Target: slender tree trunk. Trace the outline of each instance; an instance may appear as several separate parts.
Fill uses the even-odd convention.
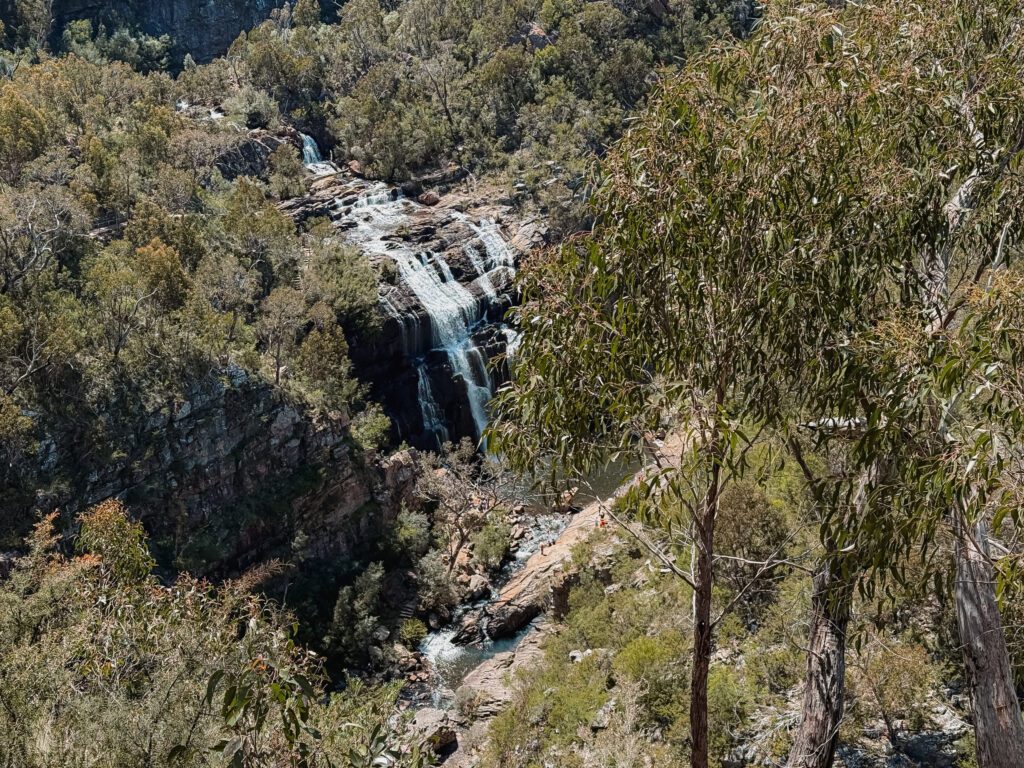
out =
[[[813,584],[811,626],[808,641],[807,669],[801,721],[787,764],[788,768],[828,768],[832,765],[838,740],[839,727],[844,713],[846,639],[853,591],[849,582],[841,577],[834,559],[826,553],[814,576]]]
[[[697,559],[695,571],[693,654],[691,678],[690,726],[691,746],[691,768],[708,768],[708,734],[707,689],[712,642],[711,619],[712,585],[711,574],[712,562],[709,550],[702,541],[697,548]]]
[[[983,519],[972,526],[961,520],[956,523],[956,578],[955,599],[958,628],[964,656],[966,674],[973,704],[978,768],[1024,768],[1024,724],[1013,684],[1013,675],[1002,623],[995,596],[993,571],[989,561],[987,527]]]
[[[694,627],[693,632],[693,654],[691,678],[690,727],[691,749],[691,768],[708,768],[708,727],[707,690],[712,641],[711,609],[712,605],[714,534],[721,480],[720,466],[717,461],[711,472],[711,481],[703,507],[701,519],[696,521],[696,560],[693,570],[694,583],[693,610]]]
[[[855,579],[843,574],[841,558],[833,541],[825,541],[825,550],[813,578],[813,585],[804,697],[800,722],[786,768],[831,768],[838,741],[839,729],[844,713],[847,632],[854,592]],[[854,519],[862,519],[868,508],[871,486],[884,470],[883,462],[877,458],[858,479],[853,502]],[[797,456],[810,482],[814,482],[799,452]],[[819,504],[828,503],[819,498]]]

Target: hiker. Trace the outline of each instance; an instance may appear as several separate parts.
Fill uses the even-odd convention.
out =
[[[600,528],[604,528],[607,526],[607,522],[605,512],[601,510],[599,522],[598,524]]]

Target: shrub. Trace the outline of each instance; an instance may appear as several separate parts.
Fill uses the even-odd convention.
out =
[[[613,669],[618,674],[643,685],[640,700],[649,717],[660,724],[669,725],[681,721],[688,712],[688,676],[687,651],[690,643],[680,632],[673,630],[654,637],[648,636],[637,637],[620,650],[613,662]]]
[[[710,669],[708,682],[709,751],[720,759],[725,758],[729,750],[734,744],[738,730],[743,726],[754,706],[756,696],[742,672],[727,666],[717,666]]]
[[[421,607],[425,610],[453,607],[458,601],[458,595],[453,581],[443,561],[443,557],[440,551],[435,550],[422,557],[417,566],[417,576],[419,584],[419,594]]]
[[[417,648],[427,636],[428,630],[426,626],[421,620],[415,618],[411,618],[404,621],[399,630],[399,638],[404,645],[411,649]]]
[[[478,532],[473,536],[474,553],[475,559],[486,568],[493,570],[500,566],[509,552],[509,545],[511,529],[508,525],[502,522],[490,521]]]
[[[430,543],[430,521],[425,513],[410,510],[403,505],[390,532],[389,548],[397,558],[414,562],[426,554]]]
[[[871,635],[851,660],[848,678],[854,701],[853,714],[867,719],[877,714],[884,720],[890,742],[895,746],[898,742],[899,721],[903,721],[904,727],[912,731],[921,730],[926,723],[928,708],[927,698],[939,678],[937,671],[924,647],[912,641]]]
[[[286,142],[281,144],[271,155],[269,160],[270,166],[269,186],[272,194],[280,200],[305,194],[305,169],[297,151],[292,145]]]
[[[375,403],[356,416],[351,425],[350,433],[355,444],[363,451],[380,451],[389,441],[391,423],[390,419],[379,405]]]

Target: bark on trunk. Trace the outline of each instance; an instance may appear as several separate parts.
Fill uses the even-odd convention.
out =
[[[816,572],[813,581],[812,608],[807,667],[801,722],[787,764],[788,768],[829,768],[833,763],[844,708],[845,654],[847,631],[853,590],[850,584],[842,579],[834,562],[826,555]]]
[[[712,566],[710,542],[703,540],[710,537],[702,536],[697,548],[697,561],[695,571],[693,655],[691,678],[690,726],[691,748],[691,768],[708,768],[708,733],[707,688],[712,642],[711,612],[712,594]]]
[[[989,561],[987,526],[983,520],[972,526],[960,521],[957,526],[955,601],[958,627],[965,660],[965,669],[973,703],[978,768],[1024,768],[1024,724],[1013,684],[1012,671],[1002,623],[995,596],[993,571]]]
[[[695,589],[693,599],[694,639],[691,678],[690,726],[691,748],[691,768],[708,768],[709,762],[708,747],[708,723],[707,686],[712,644],[711,610],[712,604],[714,535],[721,485],[720,459],[716,459],[711,475],[708,492],[704,502],[702,514],[696,525],[696,562],[693,569]],[[718,447],[716,443],[714,451],[717,458]]]

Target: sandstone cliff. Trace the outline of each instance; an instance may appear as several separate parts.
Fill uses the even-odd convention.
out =
[[[388,461],[357,453],[347,440],[347,423],[310,412],[261,380],[236,367],[210,373],[160,402],[125,401],[85,425],[65,422],[48,425],[31,469],[4,473],[0,517],[12,528],[7,535],[14,541],[37,514],[60,508],[69,524],[75,512],[109,497],[121,497],[148,526],[161,561],[199,572],[233,572],[271,557],[297,554],[296,536],[307,556],[342,557],[379,535],[397,509],[397,498],[412,478],[400,456]]]

